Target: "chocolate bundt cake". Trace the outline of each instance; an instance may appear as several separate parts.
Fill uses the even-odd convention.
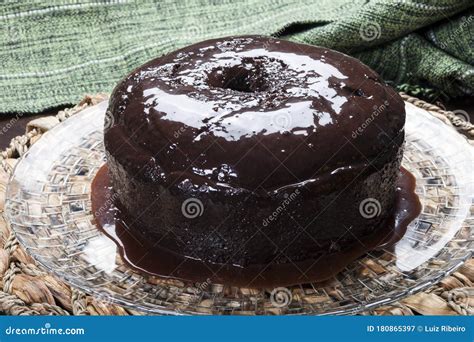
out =
[[[376,73],[356,59],[328,49],[260,36],[242,36],[209,40],[192,45],[155,59],[135,70],[118,84],[110,99],[105,130],[105,146],[110,177],[119,208],[134,220],[133,235],[178,254],[210,263],[244,266],[255,264],[295,262],[344,249],[383,226],[391,216],[403,147],[405,114],[403,101],[395,91],[384,83]],[[364,207],[368,200],[372,206]]]

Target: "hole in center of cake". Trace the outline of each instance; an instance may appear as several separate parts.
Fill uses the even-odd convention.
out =
[[[265,70],[261,61],[253,59],[242,60],[242,64],[231,66],[222,66],[212,69],[207,76],[207,82],[210,87],[229,89],[241,92],[259,92],[267,89]]]

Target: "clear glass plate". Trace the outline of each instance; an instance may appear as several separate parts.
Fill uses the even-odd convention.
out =
[[[407,103],[406,146],[403,165],[417,177],[416,191],[423,205],[422,213],[409,227],[407,233],[392,251],[370,253],[354,262],[330,281],[275,289],[250,289],[224,286],[219,284],[185,284],[177,280],[165,280],[135,272],[123,263],[114,243],[93,225],[90,198],[90,186],[95,174],[104,162],[103,129],[104,115],[107,105],[105,101],[72,117],[45,134],[24,156],[17,164],[7,190],[6,218],[21,243],[34,258],[49,271],[73,286],[101,299],[150,313],[173,314],[351,314],[358,313],[395,301],[431,286],[452,272],[471,256],[473,247],[473,149],[461,135],[425,111]]]

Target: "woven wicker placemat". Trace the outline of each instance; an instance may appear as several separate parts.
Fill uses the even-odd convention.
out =
[[[85,294],[71,287],[52,275],[41,269],[19,244],[14,235],[8,228],[3,215],[0,217],[0,311],[8,315],[140,315],[144,313],[127,308],[123,308]],[[385,315],[474,315],[474,258],[469,260],[455,272],[427,290],[406,298],[399,302],[378,308],[364,314]],[[0,212],[3,214],[6,184],[16,162],[44,133],[69,117],[88,107],[97,104],[107,96],[100,94],[86,97],[76,106],[59,112],[56,116],[46,117],[34,120],[28,123],[25,135],[14,138],[8,148],[0,153]],[[448,125],[455,126],[457,130],[468,138],[470,143],[474,145],[474,125],[462,120],[454,113],[405,94],[401,93],[404,100],[428,111]]]

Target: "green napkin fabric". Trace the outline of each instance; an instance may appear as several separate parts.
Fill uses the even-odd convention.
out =
[[[232,35],[251,34],[273,35],[305,43],[326,46],[356,56],[376,70],[387,80],[397,84],[405,83],[438,88],[452,97],[474,93],[474,57],[473,53],[474,13],[472,0],[389,0],[377,1],[355,0],[297,0],[193,1],[96,1],[55,1],[53,5],[38,1],[13,1],[0,4],[0,112],[37,112],[48,108],[77,102],[85,93],[110,92],[117,81],[134,68],[148,60],[178,48],[201,40]]]

